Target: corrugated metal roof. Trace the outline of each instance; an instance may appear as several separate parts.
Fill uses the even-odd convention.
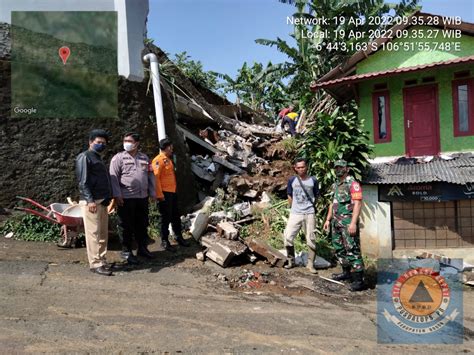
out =
[[[445,160],[438,157],[429,162],[421,162],[416,159],[404,158],[400,158],[394,163],[384,163],[372,164],[370,172],[363,182],[367,184],[408,184],[415,183],[444,182],[458,184],[474,183],[474,154],[468,153],[460,154],[456,157],[450,160]]]
[[[349,84],[379,77],[383,77],[388,76],[404,73],[424,70],[447,66],[470,63],[474,61],[474,55],[472,56],[457,58],[446,61],[437,62],[414,66],[409,67],[399,68],[376,72],[372,72],[368,73],[350,76],[315,84],[311,87],[316,89],[323,88],[345,84]]]

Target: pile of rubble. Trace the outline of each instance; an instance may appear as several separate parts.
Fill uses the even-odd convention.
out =
[[[194,212],[184,217],[184,224],[195,239],[200,242],[204,249],[196,255],[197,259],[203,261],[207,258],[213,261],[222,267],[226,267],[239,262],[254,262],[258,259],[264,259],[272,266],[282,267],[287,260],[286,256],[279,251],[273,248],[264,242],[253,238],[243,239],[239,236],[240,231],[245,224],[253,222],[256,218],[252,214],[252,206],[269,206],[269,196],[264,192],[260,201],[251,203],[248,202],[238,203],[232,206],[229,211],[220,210],[212,212],[213,208],[217,205],[216,200],[223,197],[209,197],[196,207],[199,208]]]

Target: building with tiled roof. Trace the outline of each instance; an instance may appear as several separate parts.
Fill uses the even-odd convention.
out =
[[[382,257],[391,257],[410,250],[430,250],[436,253],[446,253],[453,257],[461,256],[474,258],[474,132],[474,24],[451,18],[417,12],[406,21],[388,31],[390,37],[376,39],[341,65],[332,70],[312,86],[312,90],[327,90],[339,103],[355,99],[358,105],[359,116],[364,119],[365,127],[369,131],[375,154],[371,170],[364,180],[365,204],[361,221],[362,246],[367,254]]]

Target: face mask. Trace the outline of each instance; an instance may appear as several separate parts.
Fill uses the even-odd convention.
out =
[[[135,148],[135,144],[133,143],[127,142],[126,141],[123,145],[125,151],[129,152],[133,150]]]
[[[106,148],[106,144],[99,143],[97,144],[93,144],[93,145],[92,149],[98,153],[102,152]]]

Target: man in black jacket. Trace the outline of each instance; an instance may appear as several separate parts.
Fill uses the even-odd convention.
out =
[[[91,271],[101,275],[109,276],[113,273],[107,267],[106,259],[108,236],[108,219],[107,206],[111,200],[111,189],[109,173],[107,168],[101,158],[100,153],[103,152],[107,144],[109,136],[107,132],[103,130],[95,129],[89,134],[89,149],[79,154],[76,159],[76,175],[79,182],[79,186],[85,231],[87,252]]]

